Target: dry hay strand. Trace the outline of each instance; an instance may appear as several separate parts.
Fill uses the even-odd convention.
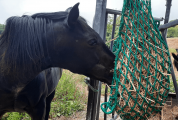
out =
[[[121,49],[124,50],[124,54],[122,51],[118,54],[117,69],[117,76],[120,80],[118,86],[118,93],[121,95],[118,95],[117,107],[115,109],[118,114],[127,119],[133,119],[137,120],[144,119],[148,119],[152,116],[156,115],[158,110],[162,110],[166,98],[162,97],[168,95],[169,81],[167,77],[170,75],[167,70],[169,70],[169,63],[165,60],[169,61],[166,48],[164,44],[160,42],[160,40],[153,33],[154,30],[150,30],[150,26],[153,28],[152,22],[148,25],[144,24],[144,29],[149,31],[149,35],[143,32],[143,30],[140,26],[139,31],[134,30],[132,22],[127,19],[129,18],[124,17],[125,24],[127,24],[123,28],[122,32],[126,34],[128,39],[121,33],[121,38],[125,41],[126,45],[122,43]],[[130,17],[133,21],[135,25],[139,24],[131,14],[130,13]],[[127,26],[133,31],[133,33],[127,29],[127,34],[126,31]],[[162,49],[157,45],[162,44]],[[145,21],[151,21],[146,18],[145,18]],[[156,42],[152,39],[156,37]],[[144,13],[148,13],[146,9]],[[116,85],[116,81],[113,85],[114,86]],[[115,91],[111,94],[114,95]],[[141,37],[144,36],[144,38]],[[141,22],[143,21],[138,21]]]
[[[177,120],[178,118],[178,106],[174,106],[174,107],[166,105],[162,108],[161,115],[160,114],[160,113],[157,114],[149,119],[147,120]]]

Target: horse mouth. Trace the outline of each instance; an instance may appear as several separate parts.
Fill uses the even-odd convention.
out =
[[[90,77],[101,81],[101,82],[108,83],[106,84],[111,85],[113,77],[113,68],[106,68],[104,65],[100,64],[96,64],[93,68],[91,74],[92,77]]]

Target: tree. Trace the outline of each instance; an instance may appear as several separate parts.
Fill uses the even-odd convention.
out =
[[[4,31],[5,25],[1,24],[0,25],[0,34]]]
[[[177,26],[169,28],[168,29],[167,37],[169,38],[174,37],[178,37],[178,24]],[[174,21],[175,20],[171,20],[170,22]]]
[[[174,37],[178,37],[178,31],[177,27],[172,27],[168,29],[167,37],[170,38]]]

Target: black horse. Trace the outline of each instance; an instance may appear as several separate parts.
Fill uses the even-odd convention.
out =
[[[55,93],[55,89],[61,76],[62,72],[61,68],[67,69],[75,73],[82,74],[109,84],[111,84],[112,78],[112,73],[109,72],[114,66],[115,55],[109,50],[100,37],[93,29],[88,26],[85,19],[79,16],[78,3],[67,12],[43,13],[35,14],[31,16],[13,17],[8,18],[6,22],[6,27],[0,39],[0,117],[7,112],[27,112],[31,116],[32,120],[48,120],[51,100],[53,99]]]
[[[173,59],[174,57],[173,63],[175,66],[178,72],[178,55],[177,55],[173,53],[172,52]]]

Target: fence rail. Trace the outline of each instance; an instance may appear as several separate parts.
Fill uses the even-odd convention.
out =
[[[176,20],[165,24],[160,26],[159,29],[161,31],[171,27],[176,27],[174,26],[178,25],[178,19],[176,19]]]

